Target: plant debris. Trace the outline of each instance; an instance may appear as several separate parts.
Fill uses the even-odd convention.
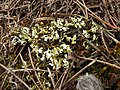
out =
[[[20,89],[28,90],[26,89],[39,90],[76,90],[76,84],[78,77],[86,73],[94,74],[96,76],[100,79],[103,85],[103,88],[107,89],[111,89],[118,90],[120,87],[120,21],[119,23],[120,17],[120,0],[109,0],[105,1],[105,0],[100,1],[98,0],[94,1],[90,0],[33,0],[2,0],[0,3],[0,71],[0,89],[10,89],[8,90],[16,89]]]

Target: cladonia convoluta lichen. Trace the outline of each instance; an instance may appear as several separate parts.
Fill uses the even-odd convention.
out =
[[[41,22],[37,24],[35,24],[32,28],[24,27],[20,29],[22,30],[18,30],[15,32],[19,32],[19,36],[15,35],[12,41],[12,42],[15,46],[17,43],[21,43],[22,44],[26,43],[26,39],[29,42],[32,49],[32,52],[36,54],[37,59],[41,61],[46,61],[50,63],[48,64],[54,68],[52,69],[56,69],[57,70],[62,67],[66,68],[69,67],[69,61],[67,59],[67,53],[69,52],[73,52],[72,45],[74,45],[78,44],[80,38],[78,34],[78,32],[76,29],[76,33],[72,33],[75,31],[71,29],[71,27],[75,29],[80,28],[81,30],[81,28],[86,26],[86,24],[84,20],[83,16],[73,16],[75,17],[70,17],[67,19],[58,18],[57,20],[51,21],[49,23]],[[81,31],[84,36],[84,37],[88,38],[92,37],[91,42],[94,42],[96,39],[97,41],[96,32],[98,28],[97,25],[93,22],[92,21],[92,25],[90,30],[83,30]],[[88,45],[85,44],[85,42],[82,42],[84,47],[86,48]],[[92,33],[92,34],[89,33],[93,32]]]

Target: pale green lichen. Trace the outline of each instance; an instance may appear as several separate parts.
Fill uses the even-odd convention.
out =
[[[19,33],[18,37],[16,36],[15,35],[12,41],[12,42],[15,46],[18,43],[24,44],[26,41],[26,39],[29,43],[30,41],[30,45],[32,49],[32,52],[36,54],[37,59],[41,61],[48,61],[49,63],[53,68],[54,69],[58,70],[62,65],[65,68],[69,67],[69,63],[67,59],[67,53],[69,52],[73,52],[72,46],[80,42],[80,41],[78,42],[77,39],[81,38],[79,37],[78,36],[78,31],[76,32],[77,34],[73,33],[71,33],[75,31],[70,29],[72,28],[69,27],[74,27],[75,29],[80,28],[81,30],[81,28],[86,26],[85,20],[83,16],[77,16],[73,17],[69,17],[69,19],[65,19],[59,18],[55,21],[55,20],[48,23],[49,24],[44,24],[44,22],[40,22],[39,24],[35,24],[31,29],[31,31],[30,32],[30,28],[26,27],[21,28],[21,30],[17,30],[16,32],[20,32]],[[92,37],[91,42],[93,42],[97,40],[96,31],[97,33],[98,27],[92,20],[92,25],[90,30],[82,30],[82,33],[84,37],[88,38]],[[83,42],[82,42],[84,47],[87,49],[89,48],[89,45],[85,43],[87,42],[85,41]],[[92,35],[91,33],[92,31]]]

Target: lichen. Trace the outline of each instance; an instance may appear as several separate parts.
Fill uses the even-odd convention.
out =
[[[83,43],[83,47],[88,50],[89,46],[90,45],[86,44],[86,41],[82,42],[80,40],[79,30],[75,32],[72,30],[71,29],[72,26],[74,29],[80,28],[78,29],[81,29],[86,26],[85,20],[83,16],[76,16],[72,17],[69,17],[69,19],[65,19],[59,18],[56,20],[50,22],[46,24],[46,23],[42,22],[35,24],[32,28],[24,27],[20,28],[22,29],[15,31],[20,33],[18,34],[20,35],[15,35],[12,41],[13,44],[16,45],[18,43],[24,44],[26,41],[26,39],[29,43],[30,41],[30,45],[32,49],[32,53],[33,51],[35,53],[38,60],[43,61],[48,61],[50,66],[57,70],[61,68],[61,66],[65,68],[69,67],[69,63],[67,59],[67,53],[70,52],[74,52],[74,49],[72,49],[72,45],[75,45],[79,43]],[[93,22],[92,21],[92,25],[90,30],[82,30],[82,35],[86,38],[93,38],[89,41],[93,42],[97,40],[97,38],[96,33],[98,29],[97,25]]]

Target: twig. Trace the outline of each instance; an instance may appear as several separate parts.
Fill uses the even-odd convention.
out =
[[[23,50],[26,45],[27,44],[25,44],[20,51],[14,60],[13,62],[12,60],[12,66],[15,65],[18,58],[20,54]]]
[[[103,43],[106,48],[107,52],[110,53],[107,45],[104,37],[104,32],[105,31],[101,30],[101,36]]]
[[[31,71],[35,71],[40,72],[38,71],[44,72],[48,72],[48,70],[39,69],[27,68],[25,69],[21,69],[13,70],[13,72],[24,72]],[[54,73],[57,71],[50,71]],[[59,71],[58,73],[60,73]]]
[[[85,19],[88,19],[88,13],[86,7],[85,10]],[[82,0],[83,4],[85,5],[85,4],[84,0]]]
[[[89,67],[97,61],[95,59],[87,65],[79,71],[68,80],[63,86],[64,86],[75,79],[75,78],[79,76],[81,72],[82,72]]]
[[[59,83],[64,74],[64,72],[57,81],[54,89],[52,90],[56,90],[57,86]]]
[[[46,20],[48,21],[51,20],[55,20],[55,18],[49,17],[40,17],[32,20],[35,22],[38,22]]]
[[[25,85],[28,90],[31,90],[29,86],[20,78],[16,75],[9,69],[0,63],[0,66],[6,70],[10,73],[16,78],[23,84]]]
[[[70,66],[67,72],[67,74],[63,83],[64,84],[67,80],[70,72],[73,66],[74,62],[75,61],[72,61]]]
[[[58,90],[61,90],[62,85],[65,77],[69,69],[67,68],[64,72],[63,78],[62,79]]]
[[[36,86],[38,89],[39,90],[40,90],[39,86],[37,84],[30,74],[27,70],[26,62],[24,61],[22,55],[20,53],[20,57],[22,62],[25,67],[25,69],[30,76],[30,78],[31,78],[33,82]]]
[[[0,88],[0,90],[2,90],[3,87],[6,80],[8,76],[9,72],[8,71],[4,79]]]
[[[53,76],[49,68],[47,67],[49,74],[50,79],[51,77],[51,82],[52,82],[54,89],[55,87],[55,82],[53,78]]]
[[[99,52],[102,54],[100,55],[102,55],[108,60],[110,60],[110,58],[108,57],[96,46],[87,39],[86,38],[87,43],[88,43],[95,49]]]
[[[118,66],[114,64],[113,64],[100,60],[97,59],[96,62],[97,62],[108,65],[109,66],[119,69],[120,69],[120,66]],[[76,55],[77,58],[87,60],[94,61],[94,59],[88,58],[77,56]]]
[[[32,57],[31,54],[29,46],[28,49],[30,59],[33,69],[35,69],[35,67],[33,63]],[[34,71],[36,77],[41,87],[43,88],[42,82],[40,81],[36,71]]]
[[[112,28],[116,29],[118,28],[110,24],[103,20],[94,13],[88,8],[78,0],[77,0],[75,1],[74,1],[78,6],[79,4],[85,8],[97,19],[107,25]]]

